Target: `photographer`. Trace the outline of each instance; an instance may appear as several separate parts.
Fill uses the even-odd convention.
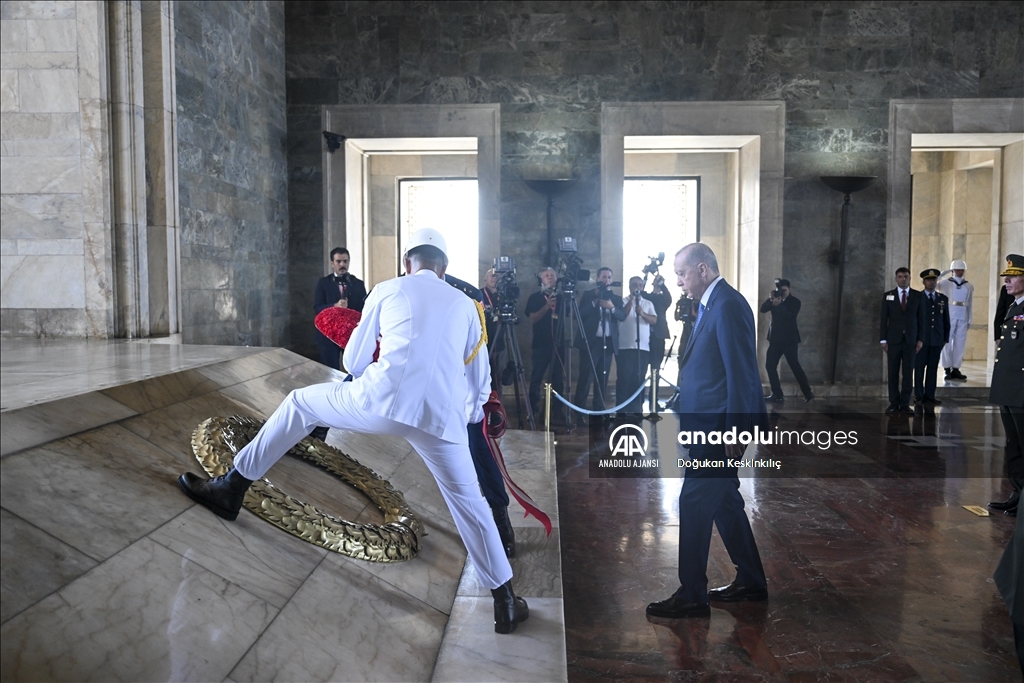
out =
[[[667,309],[672,303],[672,298],[665,285],[664,277],[656,273],[652,283],[652,292],[641,292],[642,297],[653,304],[657,318],[650,333],[650,344],[649,359],[651,366],[656,368],[660,367],[665,354],[665,344],[670,335],[667,319]]]
[[[621,298],[611,291],[613,272],[611,268],[603,267],[597,271],[597,288],[584,293],[579,304],[582,328],[576,344],[581,351],[579,376],[573,403],[583,408],[592,383],[596,383],[592,406],[594,410],[604,410],[608,377],[612,361],[619,348],[619,323],[626,318]]]
[[[532,325],[531,373],[528,396],[534,413],[538,414],[541,386],[550,365],[550,382],[554,390],[561,393],[563,388],[563,371],[561,351],[555,341],[555,324],[558,314],[558,296],[555,290],[557,276],[554,268],[546,267],[538,273],[541,290],[530,295],[527,301],[525,311]]]
[[[769,342],[765,365],[771,388],[771,394],[765,398],[768,402],[781,403],[784,399],[778,373],[778,365],[780,360],[784,355],[803,393],[806,402],[810,402],[814,397],[807,379],[798,359],[798,346],[801,340],[797,326],[796,319],[802,303],[795,296],[790,295],[790,282],[785,279],[775,279],[776,288],[769,295],[768,299],[760,306],[760,313],[771,312],[772,319],[767,338]]]
[[[643,383],[649,363],[649,346],[652,326],[658,321],[653,303],[642,296],[643,279],[635,276],[629,279],[629,296],[623,298],[623,310],[626,318],[619,324],[620,347],[618,356],[616,394],[617,401],[623,401],[634,393]],[[623,408],[623,412],[637,414],[642,412],[644,397],[642,393]]]

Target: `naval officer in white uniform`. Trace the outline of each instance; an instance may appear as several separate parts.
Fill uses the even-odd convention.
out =
[[[232,471],[208,481],[188,472],[177,481],[185,494],[227,520],[236,518],[246,490],[316,426],[403,436],[421,456],[435,478],[482,583],[493,591],[496,633],[511,633],[528,615],[528,606],[511,589],[512,572],[492,515],[480,489],[468,445],[466,422],[482,420],[482,407],[490,393],[490,370],[481,319],[473,302],[442,279],[448,262],[445,240],[436,230],[425,229],[414,232],[404,259],[406,277],[391,279],[375,286],[365,301],[361,320],[349,339],[343,363],[355,378],[353,382],[317,384],[290,392],[252,441],[237,453]],[[379,360],[372,361],[379,338]]]
[[[972,321],[972,309],[974,285],[963,278],[967,266],[964,260],[957,259],[951,262],[950,270],[943,274],[952,272],[952,276],[947,279],[941,279],[936,288],[949,299],[949,311],[951,327],[949,341],[942,350],[940,361],[947,380],[966,380],[967,378],[960,370],[964,355],[968,329]]]

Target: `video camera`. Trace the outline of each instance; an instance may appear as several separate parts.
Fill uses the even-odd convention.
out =
[[[776,299],[782,297],[782,293],[780,284],[783,280],[780,278],[774,278],[774,284],[775,288],[770,294],[771,298]]]
[[[642,270],[643,274],[657,275],[660,267],[664,262],[665,253],[660,251],[656,257],[651,256],[649,257],[649,262]]]
[[[498,304],[495,312],[498,320],[514,324],[518,322],[516,311],[516,302],[520,295],[520,288],[516,279],[516,267],[513,257],[500,256],[494,259],[493,268],[497,277],[496,290],[498,297]]]
[[[576,282],[590,280],[590,271],[581,268],[582,261],[577,255],[578,248],[576,238],[566,236],[558,239],[558,250],[560,254],[557,265],[558,282],[563,292],[571,295],[575,292]]]

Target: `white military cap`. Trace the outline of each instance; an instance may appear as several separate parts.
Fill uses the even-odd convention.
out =
[[[434,229],[430,228],[422,228],[412,233],[406,246],[405,252],[406,254],[416,247],[427,245],[432,246],[438,249],[447,257],[447,249],[445,240],[441,233]]]
[[[967,267],[965,261],[960,259],[951,261],[950,270],[955,270],[959,269],[962,270],[966,270]]]

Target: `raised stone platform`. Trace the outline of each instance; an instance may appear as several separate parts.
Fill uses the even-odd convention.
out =
[[[2,680],[438,680],[566,680],[554,455],[543,433],[509,431],[502,443],[512,475],[552,517],[556,528],[550,537],[514,503],[510,513],[519,541],[515,586],[530,602],[531,618],[509,637],[493,634],[490,593],[478,585],[448,511],[427,468],[404,440],[332,431],[327,440],[390,480],[422,518],[428,530],[419,555],[408,563],[376,564],[344,557],[303,542],[244,512],[235,523],[226,523],[182,496],[173,482],[180,471],[200,471],[188,445],[192,429],[207,416],[237,414],[264,419],[291,389],[316,382],[341,381],[341,374],[282,349],[177,346],[134,342],[42,342],[4,339],[3,344],[2,478]],[[285,457],[268,477],[290,494],[348,520],[380,522],[383,517],[364,496],[304,462]]]

